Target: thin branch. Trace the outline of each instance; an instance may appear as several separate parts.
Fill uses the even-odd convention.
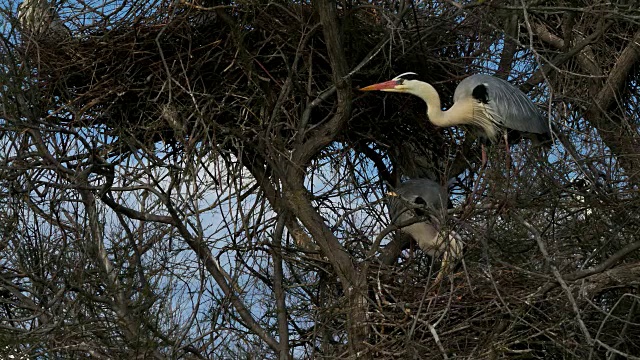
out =
[[[577,322],[589,345],[593,346],[594,341],[582,319],[579,308],[571,291],[565,281],[564,281],[557,268],[553,263],[546,249],[546,247],[538,230],[518,214],[514,213],[513,215],[527,228],[534,238],[544,258],[547,262],[551,269],[553,274],[558,282],[559,282],[567,297],[572,307]]]
[[[181,218],[169,198],[165,197],[162,200],[174,220],[176,228],[186,242],[204,264],[206,269],[210,273],[226,296],[230,298],[231,302],[245,324],[250,329],[264,341],[270,347],[277,352],[280,348],[279,343],[264,329],[258,324],[249,310],[227,282],[228,274],[222,269],[206,244],[202,239],[194,238],[189,231],[186,226],[182,223]]]

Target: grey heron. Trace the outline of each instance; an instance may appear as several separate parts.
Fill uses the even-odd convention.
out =
[[[18,7],[18,18],[22,32],[29,36],[44,37],[54,40],[62,40],[71,36],[70,30],[64,24],[60,18],[54,6],[47,0],[24,0]]]
[[[508,150],[508,132],[514,132],[520,136],[531,138],[534,143],[539,144],[547,141],[550,137],[550,125],[538,110],[535,105],[526,95],[513,85],[502,79],[483,74],[471,75],[460,82],[454,93],[454,104],[446,111],[442,111],[440,96],[432,85],[415,79],[416,73],[408,72],[400,75],[391,80],[371,85],[360,89],[362,91],[373,91],[402,92],[412,94],[421,98],[427,103],[427,114],[430,121],[436,126],[445,127],[461,125],[471,125],[480,130],[481,134],[491,141],[495,141],[499,133],[503,133]],[[483,145],[483,165],[486,161],[486,156]]]
[[[402,226],[400,230],[414,239],[422,251],[435,258],[442,254],[442,268],[436,280],[440,280],[449,267],[450,262],[461,257],[463,246],[456,233],[452,231],[447,234],[441,234],[438,217],[445,218],[448,198],[446,189],[430,179],[422,178],[406,181],[397,186],[394,191],[388,193],[389,197],[388,205],[389,213],[392,223],[398,226]],[[425,217],[428,219],[410,223],[417,217]]]

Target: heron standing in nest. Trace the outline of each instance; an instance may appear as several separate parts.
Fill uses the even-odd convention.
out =
[[[544,144],[549,142],[551,133],[549,123],[538,110],[535,104],[520,90],[505,80],[485,74],[474,74],[461,81],[455,90],[454,97],[454,104],[446,111],[442,110],[440,96],[433,86],[428,83],[416,79],[417,75],[411,71],[398,76],[391,80],[361,88],[360,91],[379,91],[408,93],[419,97],[425,101],[428,107],[427,112],[429,121],[437,126],[444,127],[463,125],[470,125],[483,137],[494,142],[499,135],[503,135],[508,153],[509,151],[509,138],[528,137],[536,144]],[[483,143],[482,148],[482,165],[486,164],[487,158]]]
[[[445,274],[450,270],[451,263],[462,257],[463,244],[455,232],[444,233],[440,231],[440,222],[437,218],[445,219],[448,198],[446,189],[430,179],[422,178],[406,181],[396,187],[395,191],[387,193],[390,197],[388,204],[389,213],[392,223],[401,227],[400,230],[414,239],[422,251],[435,258],[442,255],[442,263],[441,270],[436,278],[436,282],[440,281]],[[425,218],[419,220],[416,218]]]

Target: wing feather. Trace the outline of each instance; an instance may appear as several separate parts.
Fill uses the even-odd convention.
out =
[[[488,97],[488,103],[486,106],[490,108],[491,112],[498,116],[497,122],[507,128],[524,132],[540,134],[547,134],[550,132],[547,120],[540,112],[532,101],[521,91],[516,87],[508,82],[499,78],[483,74],[477,74],[466,78],[459,84],[455,91],[454,98],[454,102],[471,96],[475,88],[479,85],[485,85]]]
[[[402,199],[395,196],[390,197],[388,203],[390,219],[395,223],[401,223],[413,217],[413,212],[407,211],[406,201],[413,203],[417,203],[415,199],[420,198],[426,203],[426,207],[436,211],[438,211],[446,208],[447,200],[447,194],[446,189],[430,179],[422,178],[409,180],[404,182],[394,189],[397,195],[401,196]]]

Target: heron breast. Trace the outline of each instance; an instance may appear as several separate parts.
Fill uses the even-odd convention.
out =
[[[439,255],[441,251],[445,249],[445,245],[443,241],[439,241],[440,237],[437,230],[431,225],[424,222],[413,224],[403,228],[402,231],[408,234],[417,242],[421,250],[431,256],[435,256]]]
[[[477,102],[473,107],[472,125],[473,125],[481,129],[485,136],[493,142],[496,138],[500,129],[498,125],[501,123],[500,118],[490,105],[479,102]]]

